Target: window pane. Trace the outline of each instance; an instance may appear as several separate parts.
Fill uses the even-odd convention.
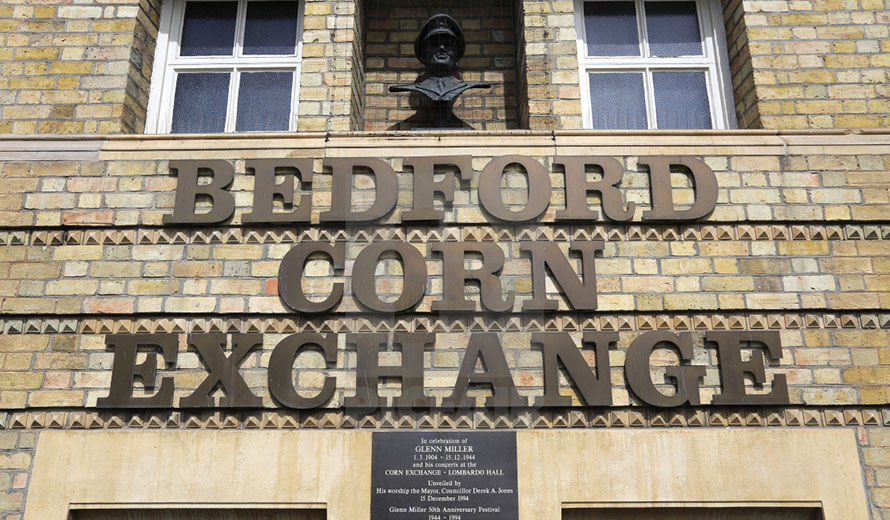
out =
[[[592,118],[592,127],[596,129],[645,129],[649,126],[647,122],[642,73],[590,73],[589,78]]]
[[[248,55],[295,55],[298,9],[298,2],[290,1],[256,1],[248,3],[246,21],[243,54]]]
[[[640,56],[640,51],[635,6],[634,2],[622,1],[599,1],[584,3],[584,18],[588,56]]]
[[[236,131],[284,131],[289,129],[289,123],[293,77],[294,72],[247,72],[241,73],[238,100]]]
[[[669,72],[653,72],[653,81],[657,120],[658,129],[708,129],[712,128],[705,74],[704,71],[673,71]]]
[[[233,50],[237,7],[237,2],[223,1],[190,2],[186,4],[180,51],[180,56],[209,56],[232,55]]]
[[[191,133],[220,132],[224,131],[230,73],[180,73],[177,77],[172,122],[172,133]]]
[[[702,44],[695,1],[659,1],[645,3],[647,30],[649,42],[650,55],[660,57],[702,55]]]

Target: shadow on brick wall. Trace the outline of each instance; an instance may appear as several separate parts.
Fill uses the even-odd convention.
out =
[[[476,1],[470,0],[442,0],[431,2],[419,0],[367,0],[366,5],[366,26],[364,131],[405,130],[429,127],[428,107],[417,94],[393,94],[388,91],[389,86],[417,81],[424,72],[424,66],[414,57],[413,43],[423,22],[432,14],[443,13],[451,15],[462,25],[466,39],[466,52],[459,65],[458,75],[464,80],[492,82],[491,90],[469,90],[458,98],[454,106],[454,127],[493,130],[518,128],[516,92],[516,73],[514,35],[514,6],[511,0]]]

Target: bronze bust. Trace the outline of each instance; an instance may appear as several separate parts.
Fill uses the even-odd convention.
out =
[[[465,52],[465,42],[463,32],[459,25],[451,16],[444,14],[436,14],[429,18],[422,27],[414,44],[415,56],[427,67],[427,73],[421,81],[411,84],[390,86],[390,92],[418,92],[433,102],[433,128],[449,128],[448,121],[451,115],[451,104],[464,91],[475,88],[491,88],[491,83],[463,81],[454,76],[457,64]]]

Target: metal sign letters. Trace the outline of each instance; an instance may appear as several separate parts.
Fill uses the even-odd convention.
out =
[[[501,333],[471,332],[451,394],[436,402],[424,389],[424,355],[437,342],[435,333],[347,333],[344,343],[356,353],[356,391],[342,400],[343,407],[365,410],[387,407],[460,409],[475,406],[475,389],[489,389],[486,407],[571,407],[573,399],[559,392],[562,373],[584,406],[611,406],[612,384],[609,351],[619,340],[618,333],[601,331],[572,334],[565,332],[533,332],[528,346],[541,352],[543,388],[535,397],[518,391],[501,344]],[[504,250],[495,242],[439,242],[430,245],[431,258],[402,240],[365,243],[350,262],[345,243],[309,241],[296,243],[280,262],[278,284],[280,300],[296,313],[316,315],[334,311],[345,296],[344,283],[335,283],[324,298],[304,294],[303,276],[307,260],[323,258],[339,276],[350,276],[351,295],[365,313],[410,313],[425,298],[429,272],[441,273],[442,289],[430,305],[431,313],[474,313],[477,304],[466,293],[467,284],[479,286],[478,299],[484,311],[495,313],[513,312],[516,294],[503,289],[500,277],[505,264]],[[551,171],[532,157],[510,155],[494,158],[475,172],[471,156],[407,158],[402,163],[413,170],[411,206],[398,214],[400,222],[436,224],[444,219],[444,209],[433,200],[444,200],[446,209],[471,178],[478,177],[476,201],[492,222],[525,223],[542,219],[546,212],[553,222],[589,222],[602,218],[587,197],[597,193],[603,219],[622,222],[633,218],[636,204],[625,201],[620,185],[625,168],[612,157],[554,157],[552,163],[564,179],[564,208],[548,213],[554,191]],[[648,331],[635,337],[626,351],[623,369],[628,389],[644,404],[656,407],[698,406],[705,367],[693,363],[695,348],[715,348],[721,385],[711,405],[781,405],[790,402],[785,375],[773,374],[770,392],[750,392],[746,379],[761,387],[767,380],[763,356],[775,363],[782,357],[778,332],[771,331],[710,331],[703,333]],[[186,337],[189,348],[197,353],[208,374],[192,393],[178,397],[173,378],[159,373],[159,359],[168,371],[176,369],[179,339],[177,334],[106,335],[107,347],[115,352],[109,396],[99,399],[98,406],[109,408],[258,408],[264,404],[238,370],[250,353],[264,344],[262,334],[191,334]],[[324,158],[322,172],[313,171],[316,159],[245,160],[245,170],[254,176],[252,209],[240,215],[243,223],[253,225],[308,224],[313,218],[313,178],[330,175],[330,205],[315,216],[321,224],[371,223],[394,214],[399,198],[399,177],[387,161],[375,158]],[[547,295],[548,277],[557,284],[566,303],[577,312],[597,310],[595,258],[604,248],[603,241],[572,241],[566,250],[554,241],[526,241],[517,245],[529,264],[532,296],[522,301],[521,312],[557,311],[558,302]],[[642,157],[637,162],[649,177],[650,204],[639,216],[643,221],[681,222],[707,217],[716,206],[718,186],[714,173],[703,161],[689,157]],[[163,218],[168,225],[207,225],[229,221],[236,212],[233,163],[221,160],[170,161],[179,179],[173,212]],[[338,333],[299,332],[287,336],[272,348],[267,375],[268,392],[277,405],[298,410],[326,406],[336,393],[336,379],[329,375],[314,396],[296,390],[294,383],[295,363],[305,353],[321,354],[327,371],[338,369]],[[402,292],[395,298],[380,298],[375,285],[375,271],[381,258],[394,258],[402,264]],[[502,200],[502,176],[518,167],[527,177],[527,201],[518,209]],[[355,173],[374,175],[374,200],[369,206],[357,208],[351,204]],[[656,349],[674,350],[680,363],[664,369],[664,383],[653,382],[651,360]],[[681,209],[674,202],[671,173],[683,172],[691,179],[693,198]],[[399,396],[385,399],[377,391],[382,381],[398,380],[402,387]],[[382,351],[400,350],[400,364],[380,364]],[[572,256],[581,260],[579,273],[569,263]],[[599,180],[589,180],[587,171],[600,171]],[[146,359],[137,363],[137,352],[148,352]],[[468,268],[468,258],[477,259],[476,267]],[[272,203],[282,199],[286,210]],[[443,175],[437,167],[452,168]]]

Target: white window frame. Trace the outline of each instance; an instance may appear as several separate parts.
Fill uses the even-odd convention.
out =
[[[229,56],[180,56],[180,46],[186,6],[186,0],[172,0],[163,2],[151,84],[145,133],[154,134],[166,134],[171,132],[176,79],[179,72],[229,72],[230,76],[224,133],[235,133],[240,71],[293,71],[288,131],[296,131],[302,51],[304,9],[305,1],[299,0],[295,50],[294,55],[242,55],[242,49],[246,20],[247,0],[232,0],[238,2],[233,53]],[[212,0],[187,0],[191,2]],[[249,0],[254,2],[263,0]]]
[[[584,4],[588,2],[605,1],[609,0],[574,0],[579,72],[584,128],[593,128],[588,74],[592,72],[637,72],[643,74],[648,129],[657,129],[657,118],[651,72],[668,70],[689,71],[704,71],[706,76],[706,87],[710,109],[712,129],[729,129],[737,126],[731,85],[725,34],[721,8],[718,0],[695,0],[698,14],[703,56],[661,57],[649,57],[647,32],[644,2],[670,0],[634,0],[637,16],[637,28],[640,45],[640,56],[589,56],[587,52],[586,27],[584,21]]]

